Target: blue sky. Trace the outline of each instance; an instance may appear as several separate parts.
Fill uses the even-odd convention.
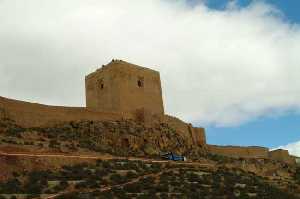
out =
[[[281,11],[284,15],[286,19],[292,23],[300,23],[300,16],[299,11],[300,5],[300,1],[296,0],[256,0],[258,1],[265,2],[274,6]],[[223,10],[226,6],[228,2],[228,0],[206,0],[206,5],[211,8],[219,10]],[[251,0],[235,0],[236,4],[241,7],[245,7],[255,1]],[[195,5],[200,1],[198,0],[188,0],[191,4]]]
[[[213,144],[230,145],[240,145],[249,146],[253,145],[262,146],[273,148],[300,140],[300,116],[296,114],[289,114],[280,117],[272,118],[262,118],[252,122],[247,123],[237,127],[219,128],[207,127],[207,138],[208,142]]]
[[[239,145],[250,146],[255,145],[273,148],[295,142],[300,141],[300,115],[296,113],[291,112],[280,116],[272,117],[263,117],[241,125],[240,126],[219,128],[210,126],[207,126],[207,139],[210,144],[230,145]],[[296,0],[266,0],[265,2],[272,5],[283,13],[283,19],[292,24],[300,24],[300,1]],[[208,0],[206,4],[213,9],[220,10],[224,10],[227,4],[228,0]],[[241,7],[247,7],[252,1],[248,0],[240,0],[235,2]],[[193,1],[195,4],[197,1]]]

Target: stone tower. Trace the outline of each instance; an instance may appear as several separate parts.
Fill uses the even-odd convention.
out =
[[[87,107],[97,111],[114,112],[123,112],[136,113],[139,111],[147,112],[153,114],[158,114],[163,115],[164,113],[160,76],[159,72],[132,64],[119,60],[113,60],[113,61],[94,72],[86,76],[86,103]]]

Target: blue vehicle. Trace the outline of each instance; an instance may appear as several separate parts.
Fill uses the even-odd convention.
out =
[[[175,161],[186,161],[186,157],[174,154],[175,153],[169,152],[167,153],[165,153],[160,156],[164,159]]]

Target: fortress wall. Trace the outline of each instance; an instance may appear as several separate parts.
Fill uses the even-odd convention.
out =
[[[206,141],[205,130],[204,128],[193,127],[192,130],[192,137],[194,141],[194,143],[198,145],[199,146],[204,146],[206,145]]]
[[[99,120],[103,121],[108,120],[132,119],[135,117],[131,114],[127,113],[120,113],[100,112],[94,111],[86,108],[74,107],[68,107],[50,106],[33,103],[24,102],[0,97],[0,117],[8,117],[16,121],[16,123],[22,126],[27,127],[33,127],[47,125],[52,124],[57,122],[87,120]]]
[[[193,146],[195,145],[200,146],[204,146],[206,145],[205,130],[204,128],[196,128],[194,127],[190,124],[188,124],[181,120],[175,117],[169,116],[170,115],[166,115],[161,118],[162,122],[166,123],[171,127],[173,128],[178,132],[187,140],[189,145]]]
[[[268,148],[262,147],[248,147],[230,146],[224,146],[208,145],[208,150],[209,152],[214,154],[232,157],[255,158],[268,158],[269,156],[269,152]]]
[[[138,119],[136,114],[128,113],[99,112],[92,109],[76,107],[70,107],[50,106],[39,104],[9,99],[0,97],[0,118],[9,118],[15,121],[19,125],[25,127],[33,127],[44,126],[62,122],[75,121],[86,120],[99,121],[128,119],[132,119],[134,120]],[[153,115],[144,110],[142,116],[145,124],[151,125],[157,122],[161,122],[166,123],[175,130],[186,140],[187,144],[192,147],[193,145],[204,146],[206,142],[205,139],[205,130],[202,128],[195,128],[179,119],[171,116],[165,115]]]
[[[294,164],[296,163],[296,159],[289,155],[289,154],[288,150],[278,149],[279,150],[270,151],[269,153],[269,157],[274,160],[285,162],[289,164]]]
[[[176,130],[180,135],[182,135],[187,142],[188,145],[192,146],[193,144],[193,140],[191,138],[191,134],[190,136],[188,125],[179,119],[178,118],[166,115],[161,118],[162,121],[160,122],[166,123],[172,128]]]

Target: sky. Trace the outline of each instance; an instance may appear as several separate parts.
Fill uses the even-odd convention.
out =
[[[297,111],[291,110],[283,114],[278,115],[274,117],[261,117],[254,120],[235,127],[229,127],[217,128],[209,125],[206,130],[208,131],[207,136],[208,142],[215,144],[226,145],[240,145],[247,146],[256,145],[268,147],[272,149],[283,148],[288,150],[292,154],[300,156],[300,132],[300,117]],[[290,0],[286,1],[282,0],[266,0],[264,2],[274,7],[281,12],[281,19],[290,24],[300,24],[300,14],[298,9],[300,6],[300,1],[296,1]],[[211,0],[206,2],[206,5],[212,9],[221,10],[219,11],[225,10],[228,4],[228,0]],[[234,3],[241,8],[249,6],[254,1],[248,0],[239,0]],[[196,5],[198,1],[191,1],[192,5]]]
[[[293,0],[274,0],[258,1],[242,0],[238,1],[212,0],[116,0],[112,1],[92,0],[23,0],[0,0],[0,95],[11,98],[54,105],[73,106],[85,106],[84,76],[113,59],[121,59],[160,71],[162,80],[165,108],[167,113],[178,117],[197,126],[206,127],[208,142],[212,144],[231,145],[258,145],[273,148],[281,147],[289,150],[292,154],[300,156],[300,79],[300,57],[300,15],[297,11],[300,2]]]

